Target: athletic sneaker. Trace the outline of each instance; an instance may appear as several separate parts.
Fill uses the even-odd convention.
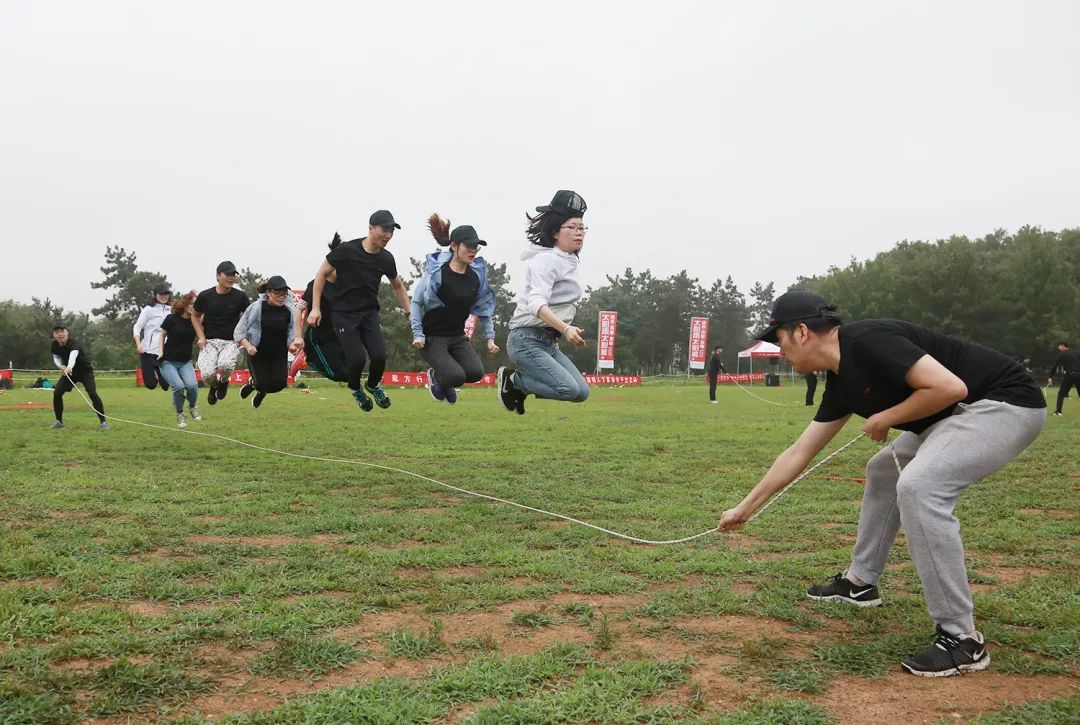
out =
[[[63,422],[59,420],[56,420],[50,427],[50,429],[62,429],[64,426]]]
[[[456,404],[458,397],[457,390],[453,388],[446,388],[444,392],[445,398],[447,403],[452,404]]]
[[[208,390],[207,396],[208,404],[212,406],[216,404],[217,400],[216,387],[212,384],[207,384]]]
[[[108,423],[107,421],[102,421],[99,425],[99,429],[103,431],[107,431],[111,430],[111,428]]]
[[[363,411],[368,412],[373,409],[373,404],[371,399],[366,395],[362,389],[357,389],[351,391],[354,398],[359,406]]]
[[[520,394],[514,387],[512,381],[515,370],[502,365],[497,372],[497,389],[502,404],[508,412],[515,412],[519,401]]]
[[[718,401],[714,400],[709,400],[710,404],[718,404]]]
[[[517,397],[515,404],[514,411],[519,415],[525,415],[525,410],[524,403],[527,396],[524,392],[515,390]]]
[[[805,591],[810,599],[820,600],[841,601],[863,607],[879,606],[883,603],[876,585],[857,585],[844,577],[844,571],[833,577],[827,584],[812,586]]]
[[[440,402],[446,399],[442,386],[438,382],[433,368],[427,369],[428,389],[430,394],[433,399]]]
[[[191,418],[195,421],[202,421],[202,417],[198,409],[194,406],[190,406],[190,412]]]
[[[252,399],[251,403],[253,408],[259,408],[263,401],[266,396],[266,393],[259,391],[255,395]]]
[[[183,429],[187,427],[187,423],[183,412],[177,412],[177,422],[178,428]]]
[[[240,395],[242,399],[247,399],[251,394],[254,390],[254,386],[250,381],[242,387],[240,391]]]
[[[1053,415],[1056,416],[1061,416],[1064,414],[1061,412],[1054,412]]]
[[[901,661],[901,668],[912,674],[925,677],[944,677],[983,670],[989,667],[991,660],[983,635],[977,632],[974,637],[964,637],[950,634],[936,626],[937,635],[933,643],[922,653]]]
[[[373,387],[365,383],[364,388],[375,400],[376,404],[381,408],[385,409],[390,407],[391,403],[389,396],[388,397],[380,384]]]
[[[167,382],[163,379],[159,379],[159,383],[160,387],[163,391],[167,391],[169,390],[169,386]]]
[[[228,380],[224,380],[226,381],[221,382],[217,393],[217,397],[219,400],[225,398],[228,392],[229,384]]]

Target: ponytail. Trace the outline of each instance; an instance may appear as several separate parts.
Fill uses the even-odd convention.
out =
[[[449,246],[450,242],[450,221],[442,219],[437,213],[432,213],[428,219],[427,226],[438,245],[444,247]]]

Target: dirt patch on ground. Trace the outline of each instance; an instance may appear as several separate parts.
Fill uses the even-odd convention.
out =
[[[160,618],[171,614],[173,610],[172,606],[166,603],[144,600],[138,600],[124,605],[128,612],[139,616],[146,617]]]
[[[202,523],[216,523],[226,521],[230,518],[224,515],[211,515],[201,515],[188,517],[190,521]]]
[[[978,592],[992,590],[1002,587],[1013,587],[1024,584],[1027,580],[1049,574],[1050,570],[1032,567],[982,567],[977,570],[980,574],[992,577],[996,580],[996,584],[971,583],[970,587],[972,591]]]
[[[409,549],[427,546],[425,542],[414,540],[405,539],[391,544],[366,544],[364,548],[369,551],[379,552],[390,551],[395,551],[403,549]]]
[[[1072,519],[1078,516],[1077,511],[1072,511],[1057,509],[1024,508],[1017,509],[1017,513],[1033,516],[1044,516],[1057,519]]]
[[[399,577],[406,580],[415,580],[430,577],[457,578],[469,578],[486,577],[491,573],[489,569],[478,567],[456,567],[434,568],[412,567],[400,567],[395,570]]]
[[[74,658],[53,663],[52,667],[57,670],[86,674],[101,670],[117,662],[120,658]],[[153,661],[152,655],[144,654],[133,654],[125,658],[134,665],[146,665]]]
[[[11,580],[0,582],[0,588],[17,588],[26,587],[57,588],[61,587],[65,584],[62,579],[54,577],[35,577],[35,578]]]
[[[300,543],[313,543],[325,545],[332,545],[341,544],[344,536],[335,534],[320,534],[308,538],[304,538],[291,535],[232,536],[206,535],[193,535],[188,537],[188,541],[195,544],[227,544],[266,547],[274,548],[287,546]]]

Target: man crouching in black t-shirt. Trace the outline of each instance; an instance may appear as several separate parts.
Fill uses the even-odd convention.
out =
[[[827,583],[806,590],[809,597],[873,607],[882,604],[877,585],[901,525],[937,632],[935,642],[925,651],[902,661],[901,668],[915,675],[938,677],[985,669],[991,662],[983,636],[976,631],[958,519],[953,515],[959,497],[969,485],[1000,470],[1036,439],[1046,420],[1046,400],[1032,378],[1016,362],[991,349],[898,320],[865,320],[845,325],[818,294],[796,290],[776,299],[769,325],[756,338],[778,344],[796,371],[827,370],[826,387],[816,416],[796,442],[777,458],[767,473],[738,506],[723,513],[718,528],[728,531],[741,525],[776,492],[793,480],[842,428],[853,413],[866,419],[862,431],[875,442],[885,441],[891,427],[905,432],[869,460],[857,537],[850,567]]]
[[[410,309],[410,301],[403,282],[398,275],[393,255],[385,249],[396,229],[401,229],[388,210],[380,210],[372,214],[369,220],[368,236],[340,244],[332,248],[315,274],[308,324],[318,327],[323,316],[321,309],[326,281],[336,273],[333,294],[327,297],[333,317],[333,328],[346,360],[347,383],[358,405],[366,412],[373,409],[372,397],[381,409],[390,407],[390,399],[380,385],[386,362],[386,353],[379,312],[378,289],[383,275],[390,281],[397,301],[406,312]],[[370,364],[367,383],[362,384],[363,369],[370,355]]]
[[[65,323],[58,322],[53,325],[51,351],[54,362],[62,374],[54,388],[53,401],[55,419],[51,429],[63,429],[63,396],[75,387],[76,382],[82,384],[99,420],[99,429],[110,430],[104,414],[104,405],[97,393],[93,370],[89,356],[80,343],[70,336]]]

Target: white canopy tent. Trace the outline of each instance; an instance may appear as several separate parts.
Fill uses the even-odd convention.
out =
[[[755,358],[778,359],[783,357],[780,347],[774,344],[763,341],[756,341],[754,344],[747,348],[738,352],[737,367],[737,372],[740,372],[742,359],[746,358],[749,362],[749,372],[753,374],[753,361]]]

